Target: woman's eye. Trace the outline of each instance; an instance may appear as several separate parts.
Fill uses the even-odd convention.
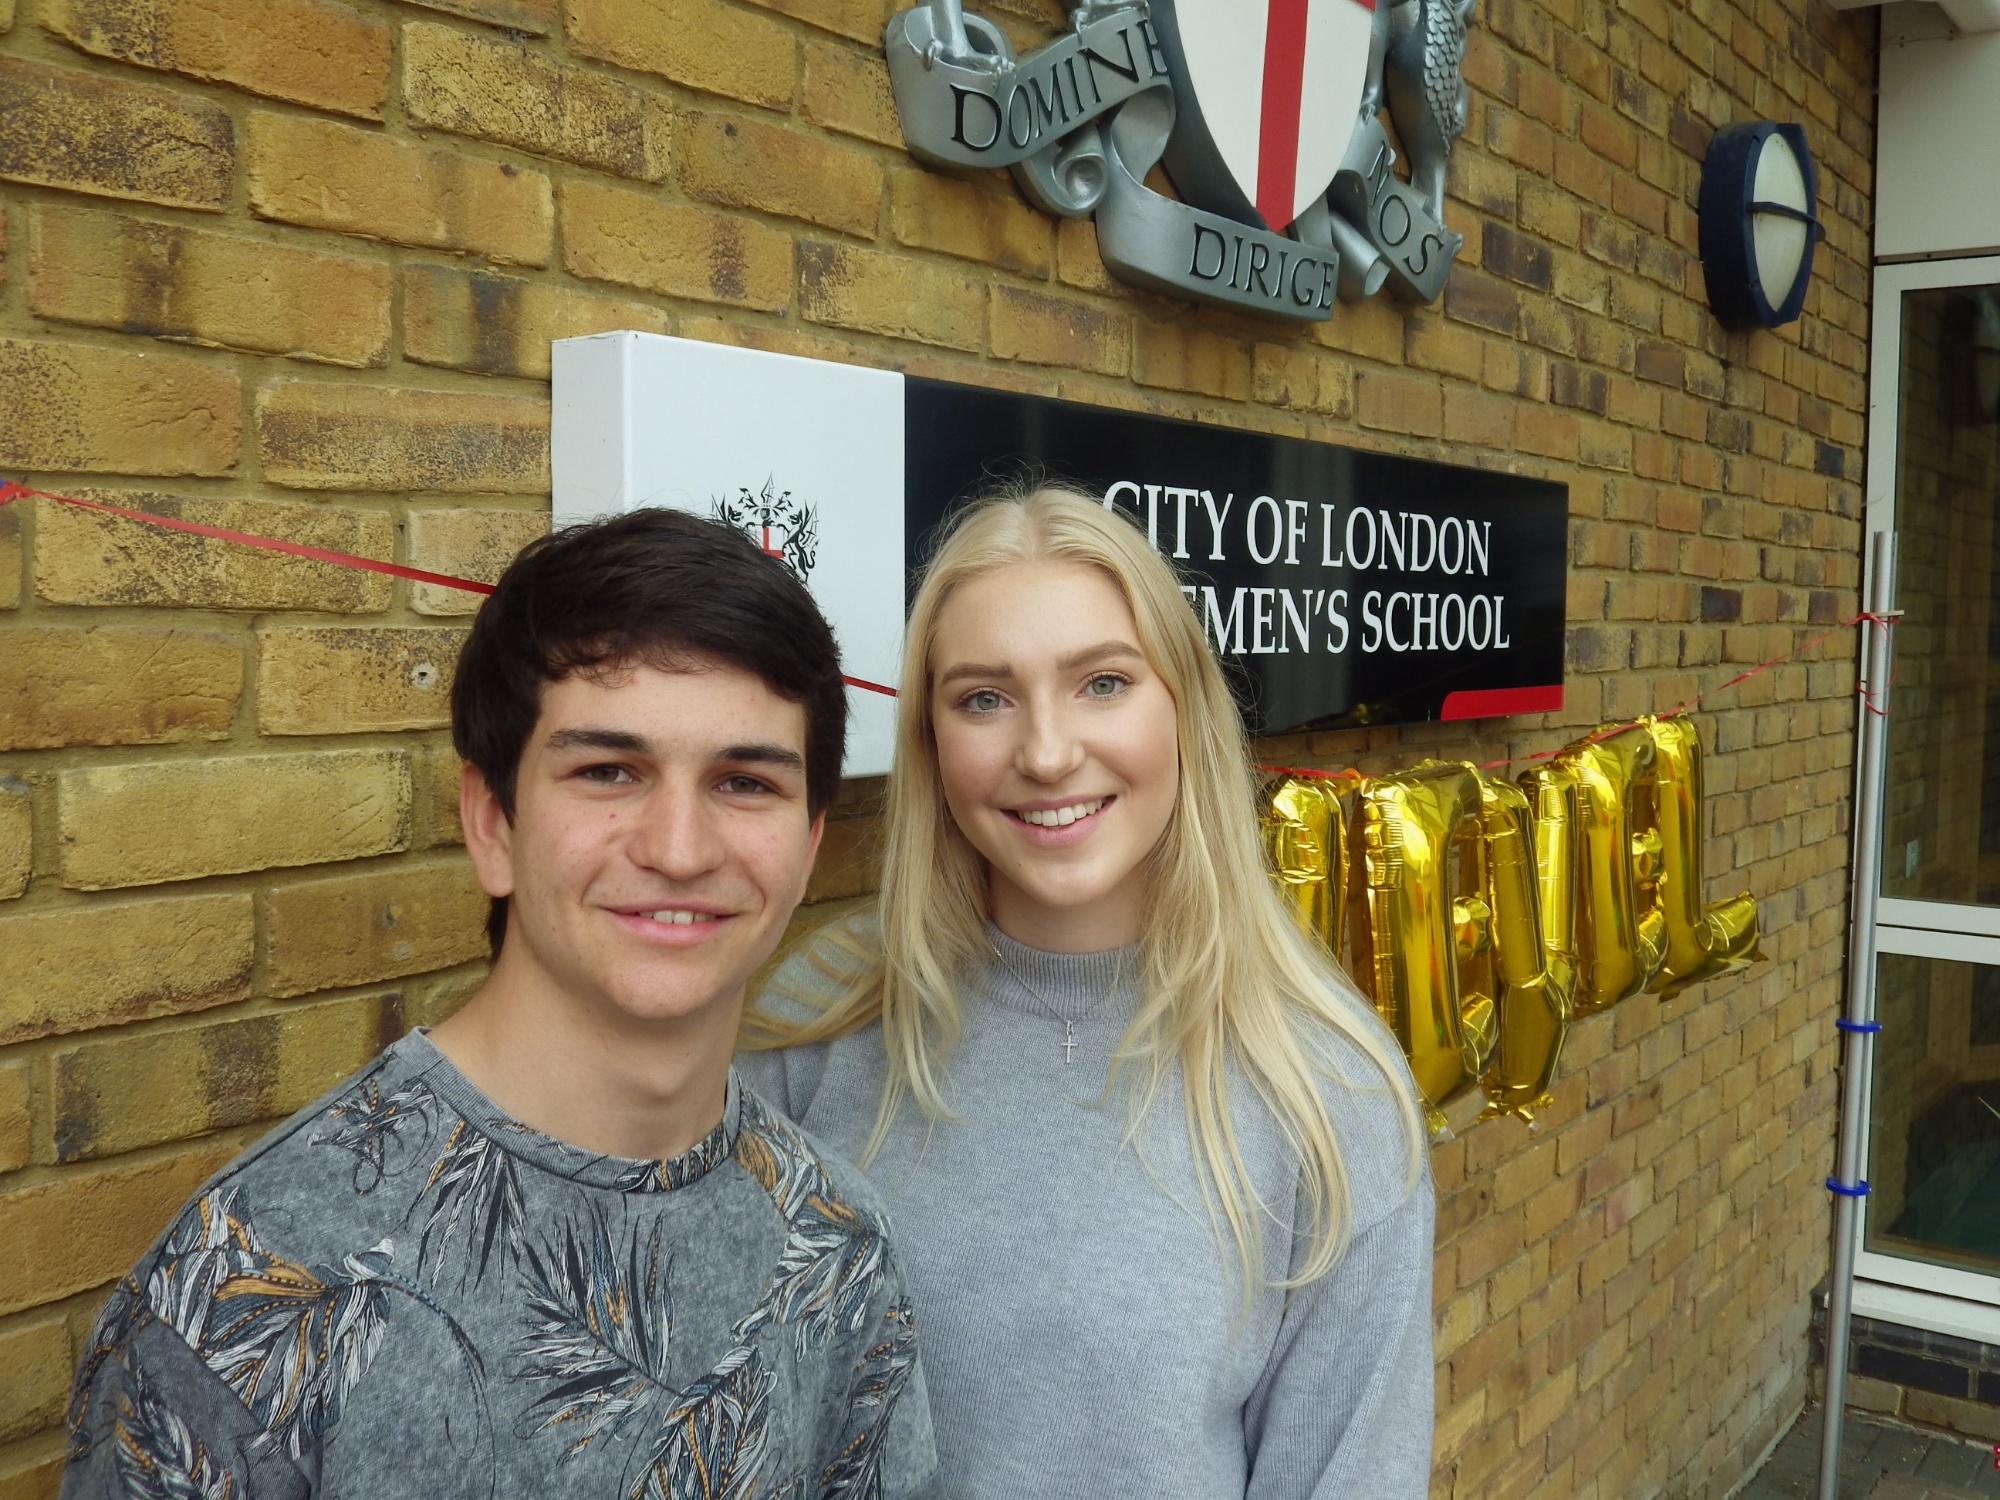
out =
[[[1002,706],[1003,700],[999,694],[992,690],[976,690],[961,700],[961,706],[974,713],[983,714],[994,712]]]
[[[1085,692],[1087,696],[1101,699],[1115,696],[1128,685],[1127,679],[1115,674],[1101,674],[1091,679],[1086,685]]]

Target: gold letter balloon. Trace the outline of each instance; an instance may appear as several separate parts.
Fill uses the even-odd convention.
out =
[[[1528,769],[1515,784],[1465,763],[1430,763],[1381,777],[1278,776],[1263,789],[1263,820],[1275,881],[1305,930],[1344,963],[1406,1051],[1434,1130],[1443,1126],[1442,1106],[1476,1081],[1486,1096],[1486,1115],[1514,1114],[1530,1122],[1546,1103],[1572,1017],[1603,1010],[1645,989],[1664,995],[1759,960],[1756,903],[1748,893],[1704,906],[1701,751],[1694,725],[1684,716],[1598,731]]]

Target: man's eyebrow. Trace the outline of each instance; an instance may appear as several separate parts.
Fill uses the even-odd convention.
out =
[[[653,748],[650,741],[643,736],[629,731],[593,727],[561,728],[550,735],[544,747],[550,751],[558,752],[576,748],[585,748],[649,754]]]
[[[716,758],[724,762],[776,766],[804,773],[806,767],[805,758],[797,751],[784,745],[752,743],[725,747]]]

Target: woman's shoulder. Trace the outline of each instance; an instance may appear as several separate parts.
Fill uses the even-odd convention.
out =
[[[751,999],[751,1009],[781,1026],[798,1026],[814,1020],[845,996],[855,981],[880,960],[881,948],[879,914],[872,902],[819,926],[794,944],[789,954],[771,971]]]

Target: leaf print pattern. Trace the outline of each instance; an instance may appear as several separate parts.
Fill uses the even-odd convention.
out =
[[[910,1378],[918,1354],[913,1314],[908,1299],[900,1299],[884,1310],[882,1338],[865,1353],[850,1393],[848,1434],[843,1444],[820,1477],[819,1500],[883,1500],[883,1446],[889,1430],[887,1416]]]
[[[433,1136],[442,1107],[428,1084],[419,1078],[383,1097],[378,1068],[360,1080],[351,1092],[326,1110],[334,1128],[312,1134],[308,1143],[331,1145],[355,1155],[354,1187],[357,1194],[369,1194],[386,1178],[398,1175]],[[412,1131],[421,1131],[419,1139],[406,1138]]]
[[[459,1283],[482,1281],[496,1253],[511,1263],[521,1250],[524,1210],[517,1162],[491,1138],[462,1119],[454,1124],[417,1202],[435,1192],[419,1242],[419,1266],[429,1266],[429,1280],[436,1285],[447,1247],[463,1225],[466,1233],[466,1262]]]
[[[759,1486],[767,1457],[769,1398],[778,1377],[764,1368],[754,1345],[737,1345],[713,1370],[689,1386],[665,1419],[665,1431],[629,1500],[751,1500]]]
[[[237,1491],[233,1474],[217,1466],[203,1444],[179,1415],[155,1396],[143,1375],[137,1369],[129,1371],[119,1398],[118,1415],[113,1429],[116,1467],[127,1495],[144,1500],[232,1500]]]
[[[540,1252],[530,1245],[525,1252],[524,1275],[528,1292],[529,1332],[521,1346],[521,1375],[551,1387],[529,1410],[544,1431],[561,1427],[572,1435],[563,1460],[574,1459],[595,1440],[624,1426],[638,1413],[663,1405],[678,1393],[669,1378],[672,1315],[657,1226],[642,1251],[637,1236],[621,1273],[603,1216],[593,1213],[584,1232],[569,1224],[557,1243]]]
[[[73,1459],[85,1453],[91,1443],[86,1426],[89,1401],[105,1361],[118,1358],[140,1326],[152,1317],[136,1277],[128,1275],[117,1283],[94,1325],[89,1346],[81,1359],[65,1417],[69,1453]]]

